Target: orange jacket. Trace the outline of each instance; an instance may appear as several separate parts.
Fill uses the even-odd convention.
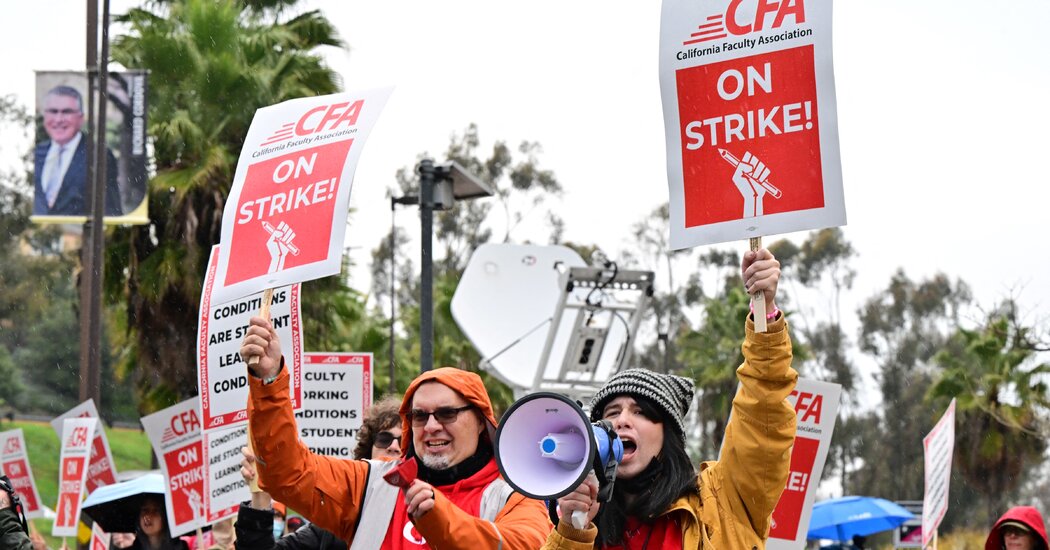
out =
[[[257,378],[250,375],[249,424],[262,488],[315,523],[351,543],[356,529],[382,529],[387,532],[389,526],[358,526],[369,469],[368,462],[341,459],[314,454],[299,440],[289,396],[289,379],[285,368],[277,379],[266,386]],[[542,545],[552,527],[543,503],[513,493],[492,523],[465,512],[440,491],[436,491],[434,508],[413,523],[431,548],[473,550],[491,549],[516,550],[535,550]],[[473,373],[452,368],[442,368],[424,373],[411,384],[402,402],[403,448],[410,454],[412,441],[411,423],[405,420],[405,412],[410,408],[413,394],[422,382],[433,380],[452,388],[480,410],[487,421],[491,442],[496,424],[491,404],[480,377]],[[404,508],[404,502],[399,497],[397,507]]]

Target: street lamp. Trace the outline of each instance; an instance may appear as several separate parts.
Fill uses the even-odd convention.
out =
[[[446,210],[452,208],[456,200],[464,200],[492,196],[493,192],[485,183],[454,161],[441,165],[435,165],[432,159],[422,159],[417,167],[417,171],[420,176],[420,198],[419,202],[421,221],[421,271],[420,368],[423,373],[433,368],[433,249],[432,238],[434,210]]]

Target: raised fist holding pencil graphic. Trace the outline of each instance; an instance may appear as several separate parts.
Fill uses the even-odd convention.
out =
[[[268,273],[274,273],[283,269],[289,251],[292,255],[298,255],[300,250],[292,241],[295,236],[295,232],[283,221],[278,224],[275,229],[269,222],[263,221],[262,224],[264,228],[270,235],[266,243],[267,249],[271,257],[271,261],[268,269]]]
[[[722,148],[718,150],[723,159],[736,168],[732,179],[744,200],[743,217],[745,218],[763,215],[763,201],[766,194],[770,194],[777,200],[783,193],[768,180],[771,171],[755,156],[749,152],[745,152],[743,159],[739,160],[731,153]]]

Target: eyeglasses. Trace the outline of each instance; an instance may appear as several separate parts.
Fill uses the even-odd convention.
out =
[[[388,431],[381,431],[376,434],[374,441],[374,446],[380,449],[387,449],[398,438]]]
[[[426,425],[431,415],[442,425],[446,425],[455,422],[461,412],[468,410],[473,409],[475,405],[467,405],[459,408],[445,407],[439,408],[432,412],[428,412],[416,409],[410,410],[408,415],[414,427],[422,427]]]
[[[81,110],[75,109],[70,108],[60,109],[49,108],[44,110],[44,113],[48,115],[55,116],[59,115],[66,116],[76,115],[81,114]]]

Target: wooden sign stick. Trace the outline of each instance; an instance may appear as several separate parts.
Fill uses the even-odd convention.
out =
[[[259,312],[259,316],[270,321],[270,307],[273,296],[273,288],[268,288],[263,292],[262,301]],[[256,466],[256,475],[250,480],[249,484],[250,492],[255,493],[262,492],[258,484],[258,466]],[[250,423],[250,421],[247,427],[247,445],[252,454],[255,455]],[[251,356],[248,361],[248,366],[253,366],[259,363],[261,356]]]
[[[755,333],[763,333],[767,331],[766,305],[763,291],[758,291],[752,295],[752,305],[754,321],[754,329]],[[750,251],[759,251],[762,247],[762,237],[754,237],[749,239]]]

